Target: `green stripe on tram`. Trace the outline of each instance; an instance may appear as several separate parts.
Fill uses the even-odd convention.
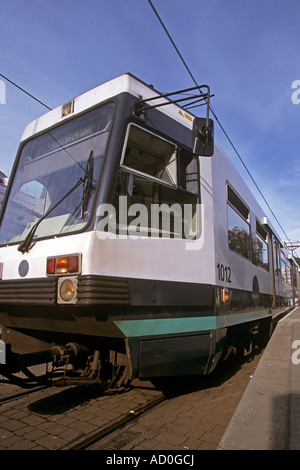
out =
[[[259,310],[245,313],[215,316],[192,317],[174,318],[143,319],[129,320],[118,320],[114,321],[115,325],[128,337],[134,337],[160,335],[198,332],[211,330],[233,326],[237,324],[255,320],[269,316],[268,310]]]

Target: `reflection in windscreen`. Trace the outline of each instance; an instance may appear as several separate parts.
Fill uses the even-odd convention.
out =
[[[96,185],[102,164],[112,117],[113,105],[108,104],[64,124],[57,128],[35,138],[25,144],[22,150],[5,210],[0,230],[0,243],[18,242],[24,239],[35,222],[39,219],[61,199],[76,184],[78,180],[86,175],[87,168],[91,169],[87,162],[92,159],[92,168],[90,191],[87,199],[88,203],[83,210],[83,183],[66,198],[41,222],[36,231],[35,238],[59,234],[83,229],[88,220],[94,196]]]

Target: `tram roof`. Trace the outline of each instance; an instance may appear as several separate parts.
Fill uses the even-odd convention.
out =
[[[87,110],[96,106],[101,103],[122,93],[128,93],[137,98],[148,99],[156,96],[158,97],[162,94],[156,90],[150,85],[148,85],[130,73],[127,73],[104,83],[78,96],[48,112],[38,118],[27,125],[22,136],[21,141],[26,140],[34,135],[43,131],[70,118],[80,114]],[[159,108],[162,113],[166,114],[183,125],[191,129],[194,116],[182,108],[175,104],[170,104],[167,106],[163,106]],[[166,98],[162,98],[156,101],[156,104],[170,101]],[[71,111],[67,113],[68,106]]]

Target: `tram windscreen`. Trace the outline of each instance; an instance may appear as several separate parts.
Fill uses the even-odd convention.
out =
[[[88,222],[101,169],[112,120],[113,104],[107,104],[69,121],[26,142],[22,148],[1,223],[0,232],[0,244],[19,242],[25,238],[34,224],[49,212],[39,225],[35,234],[35,238],[45,237],[65,233],[83,230]],[[77,189],[72,190],[82,178],[84,183],[78,185]],[[50,210],[60,201],[55,210]],[[69,196],[63,197],[69,192]]]

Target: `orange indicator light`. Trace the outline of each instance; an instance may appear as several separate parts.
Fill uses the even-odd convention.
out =
[[[68,258],[66,257],[59,257],[61,258],[57,258],[56,263],[56,273],[61,274],[67,273],[68,271]]]

